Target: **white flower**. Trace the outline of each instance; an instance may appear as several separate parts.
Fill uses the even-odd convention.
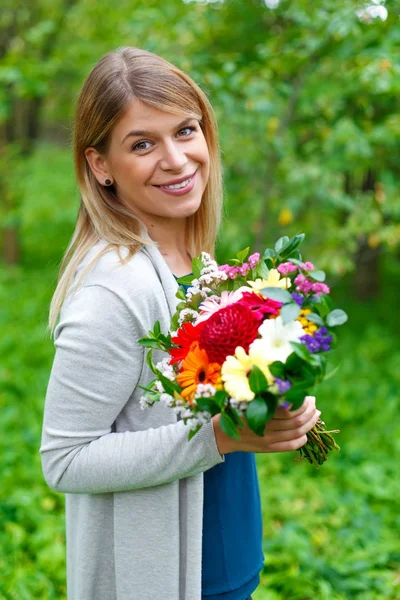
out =
[[[196,391],[194,395],[194,399],[202,397],[213,397],[216,393],[216,388],[211,384],[198,384],[196,388]]]
[[[184,322],[190,321],[188,322],[194,322],[197,318],[199,313],[197,311],[190,309],[183,309],[180,314],[178,319],[180,327]]]
[[[262,353],[266,360],[270,363],[276,361],[285,362],[288,357],[293,351],[290,341],[298,342],[305,333],[299,321],[292,321],[284,325],[280,316],[275,319],[268,319],[263,322],[259,329],[261,339],[256,339],[250,346],[249,351],[258,352]]]
[[[175,402],[175,400],[171,395],[166,393],[162,393],[160,397],[160,401],[164,403],[167,407],[172,407]]]
[[[149,403],[151,402],[144,394],[140,399],[140,408],[143,410],[148,408],[153,404]]]
[[[158,392],[163,393],[165,391],[163,386],[161,382],[162,381],[157,380],[154,384],[154,389]]]
[[[156,364],[156,369],[161,372],[162,375],[167,378],[171,381],[174,381],[176,377],[173,368],[173,366],[169,364],[169,357],[166,357]]]

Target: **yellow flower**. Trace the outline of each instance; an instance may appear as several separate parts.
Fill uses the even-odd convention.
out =
[[[228,356],[222,366],[221,373],[225,389],[231,397],[239,401],[250,401],[254,399],[255,395],[250,388],[248,375],[254,365],[260,368],[269,383],[272,383],[273,378],[268,368],[266,359],[261,352],[249,350],[249,354],[246,354],[245,350],[240,346],[236,348],[234,356]]]
[[[299,317],[297,319],[301,324],[306,334],[311,335],[318,329],[317,325],[314,322],[307,320],[306,316],[312,312],[310,309],[301,309]]]
[[[271,269],[267,279],[263,279],[259,278],[254,281],[248,281],[247,283],[252,287],[254,291],[259,291],[266,287],[277,287],[287,289],[291,286],[291,282],[290,278],[281,278],[281,276],[277,269]]]

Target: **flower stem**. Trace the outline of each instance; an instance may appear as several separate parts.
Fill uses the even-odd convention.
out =
[[[332,436],[331,433],[339,433],[339,430],[333,430],[327,431],[325,428],[325,423],[319,419],[316,424],[307,434],[308,441],[303,447],[299,449],[300,456],[316,466],[317,468],[327,460],[329,451],[334,450],[340,450],[340,448]]]

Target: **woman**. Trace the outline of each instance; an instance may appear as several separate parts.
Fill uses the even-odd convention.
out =
[[[82,199],[75,231],[61,267],[61,276],[50,308],[50,327],[54,332],[56,351],[47,391],[40,451],[45,479],[52,489],[66,494],[67,584],[68,600],[245,600],[256,589],[263,562],[261,543],[261,516],[254,453],[296,450],[303,445],[319,414],[311,397],[295,412],[279,409],[260,438],[245,425],[239,441],[226,437],[219,426],[219,416],[215,417],[188,443],[186,425],[161,403],[146,411],[140,408],[141,387],[153,379],[138,339],[144,336],[158,318],[165,332],[176,306],[176,278],[191,272],[191,257],[204,250],[212,253],[220,219],[222,199],[221,171],[216,122],[207,97],[188,76],[162,58],[143,50],[125,47],[104,56],[89,74],[78,99],[74,129],[75,170]]]

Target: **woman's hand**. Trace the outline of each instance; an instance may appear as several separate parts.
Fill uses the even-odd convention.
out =
[[[307,396],[299,409],[292,411],[288,409],[277,408],[274,417],[267,423],[262,437],[254,433],[249,427],[244,417],[245,424],[239,431],[240,439],[229,438],[222,430],[219,423],[220,415],[212,417],[217,446],[220,454],[226,454],[237,451],[260,453],[284,452],[297,450],[307,442],[307,432],[311,430],[317,422],[321,412],[315,407],[315,397]]]

